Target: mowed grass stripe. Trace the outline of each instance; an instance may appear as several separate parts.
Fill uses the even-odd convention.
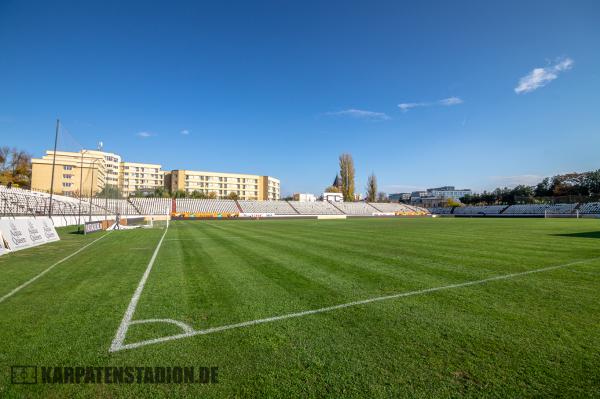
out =
[[[410,268],[404,270],[400,276],[387,275],[384,287],[380,284],[373,287],[368,284],[369,280],[381,273],[381,265],[386,263],[396,267],[398,261],[397,257],[393,259],[371,255],[367,263],[375,263],[366,277],[356,275],[357,270],[364,268],[364,263],[361,267],[354,263],[347,263],[355,268],[353,278],[347,279],[354,284],[342,287],[349,290],[336,289],[337,295],[332,295],[333,286],[313,284],[309,286],[311,290],[316,290],[317,294],[310,290],[312,302],[301,302],[297,300],[303,296],[293,290],[286,296],[287,292],[280,292],[267,298],[292,307],[289,311],[298,310],[293,305],[298,304],[300,308],[310,308],[315,306],[341,302],[384,293],[415,289],[488,277],[490,275],[481,273],[481,259],[474,259],[472,264],[480,269],[472,269],[478,273],[466,272],[461,264],[446,263],[447,270],[441,270],[439,262],[433,265],[429,264],[430,259],[419,260],[414,257],[410,261]],[[205,236],[218,239],[216,244],[220,245],[219,252],[227,251],[237,255],[240,259],[252,265],[257,262],[263,264],[270,260],[263,253],[277,253],[277,260],[283,256],[295,258],[294,253],[304,254],[304,258],[313,256],[312,262],[302,263],[299,269],[305,275],[308,270],[327,265],[323,256],[315,255],[308,249],[324,245],[317,240],[305,246],[299,244],[295,250],[290,249],[290,240],[287,240],[287,244],[276,244],[274,240],[253,239],[254,232],[250,231],[247,236],[240,233],[244,231],[249,231],[247,224],[242,227],[236,227],[235,231],[229,230],[226,226],[231,226],[237,222],[224,223],[220,221],[213,226],[206,222],[201,222],[196,225],[197,229],[201,229]],[[255,297],[253,290],[256,286],[246,284],[242,285],[244,294],[238,304],[238,308],[248,307],[246,303],[253,303],[253,299],[261,303],[264,289],[269,289],[268,286],[260,285]],[[276,274],[282,270],[289,273],[286,265],[295,264],[293,260],[280,264],[275,264],[275,274],[265,275],[273,281],[270,290],[281,288],[282,274]],[[252,246],[259,248],[260,256],[256,256],[242,240],[234,240],[235,234],[239,237],[252,241]],[[340,251],[338,247],[338,253],[343,257],[347,253],[358,258],[368,257],[368,253],[361,253],[357,254],[347,249]],[[344,264],[339,255],[332,254],[337,259],[333,269],[338,274]],[[265,225],[259,231],[263,234],[267,235],[271,233]],[[311,280],[305,280],[300,288],[305,290]],[[247,314],[248,317],[264,317],[264,314]],[[270,312],[277,312],[283,310],[274,305]],[[392,284],[394,278],[401,281],[402,285]],[[198,245],[197,243],[183,242],[180,245]],[[504,267],[493,272],[508,272]],[[467,259],[463,256],[459,260],[464,263]],[[188,317],[183,319],[188,322],[193,321]],[[519,271],[523,269],[522,265],[517,265]],[[365,287],[376,288],[366,291]],[[517,253],[514,258],[523,256]],[[326,298],[325,303],[318,302]],[[461,268],[460,273],[455,269]],[[283,280],[286,285],[290,282]],[[222,270],[229,270],[229,268],[222,268]],[[225,311],[229,305],[225,304]],[[208,303],[201,304],[206,307]],[[379,277],[378,282],[383,282]],[[285,287],[285,291],[291,291]],[[209,228],[216,231],[211,232]],[[330,285],[332,281],[327,281]],[[314,301],[315,297],[319,301]],[[347,240],[348,236],[343,238]],[[302,240],[293,240],[297,242]],[[213,299],[219,296],[215,295]],[[422,266],[417,268],[414,266]],[[249,298],[250,302],[246,302]]]
[[[418,222],[433,224],[437,228],[424,234],[417,234],[405,223],[416,223],[415,219],[378,219],[360,221],[373,225],[362,229],[331,227],[326,224],[334,221],[312,221],[313,226],[301,225],[296,227],[294,237],[296,233],[300,235],[313,234],[317,225],[322,224],[318,228],[319,236],[337,235],[358,232],[366,233],[370,227],[378,227],[375,231],[377,239],[385,239],[396,238],[400,234],[403,241],[395,245],[427,243],[432,243],[447,251],[462,251],[485,252],[487,248],[495,248],[500,256],[503,248],[498,248],[499,243],[512,250],[537,251],[545,253],[559,249],[571,251],[573,247],[569,242],[550,233],[564,222],[556,220],[550,221],[533,219],[513,220],[507,232],[501,229],[486,232],[468,229],[463,229],[459,231],[452,229],[450,223],[455,219],[422,219]],[[597,221],[583,220],[569,226],[581,227],[597,225]],[[522,240],[523,232],[519,228],[519,223],[524,224],[525,230],[528,235],[536,236],[536,240]],[[526,222],[544,223],[547,230],[532,229]],[[539,245],[539,239],[546,239],[551,240],[552,244],[545,247]],[[278,222],[269,222],[272,231],[281,231]],[[471,223],[482,223],[484,219],[466,219]],[[371,234],[363,234],[362,239],[368,240],[373,238]],[[356,220],[350,220],[346,222],[351,226],[356,226]],[[393,228],[385,228],[392,223],[396,224]],[[495,220],[499,223],[506,222],[506,220]],[[591,244],[590,249],[598,249]],[[461,233],[466,230],[467,234]]]
[[[6,325],[0,333],[0,341],[9,343],[5,349],[7,358],[12,359],[13,364],[32,358],[41,347],[52,347],[55,359],[68,358],[74,351],[81,350],[83,354],[96,354],[106,352],[106,345],[111,341],[132,293],[151,254],[141,257],[139,251],[131,251],[130,248],[141,246],[157,239],[157,230],[138,230],[133,231],[112,232],[96,244],[88,248],[85,255],[72,258],[70,263],[55,269],[11,299],[9,307],[0,306],[0,316]]]
[[[3,276],[0,280],[0,297],[39,274],[53,264],[78,250],[99,237],[99,235],[92,235],[86,236],[82,234],[74,234],[73,226],[68,228],[60,228],[57,230],[62,240],[23,250],[12,252],[0,257],[0,272]]]
[[[202,302],[193,308],[195,316],[205,314],[212,307],[218,310],[224,306],[223,311],[216,313],[222,316],[232,315],[218,321],[227,322],[235,320],[235,316],[238,312],[241,319],[248,316],[248,311],[252,312],[255,305],[263,306],[270,303],[274,306],[281,306],[286,310],[288,301],[298,301],[294,297],[307,295],[315,290],[315,283],[301,275],[294,275],[283,265],[257,255],[244,244],[240,244],[241,240],[222,238],[217,231],[205,225],[203,230],[195,232],[205,237],[212,237],[221,245],[212,247],[213,254],[219,261],[212,271],[220,276],[220,281],[225,281],[234,292],[227,290],[221,292],[223,287],[219,285],[215,286],[202,281],[185,282],[194,287],[192,291],[212,292],[211,297],[217,299],[206,303]],[[201,248],[207,242],[203,240],[197,242],[191,241],[179,242],[178,244],[190,250]],[[234,298],[233,308],[228,308],[228,298]],[[192,271],[200,277],[205,270],[197,270]],[[179,293],[173,292],[176,298],[181,296],[181,286]],[[182,301],[175,300],[170,303],[181,303]],[[330,291],[322,285],[321,290]],[[160,281],[163,277],[157,277],[156,282]],[[162,258],[157,265],[160,269]],[[202,263],[202,268],[206,267],[206,263]],[[149,285],[154,284],[150,278]],[[289,289],[293,289],[294,293],[290,293]],[[197,282],[201,287],[194,286]]]
[[[416,263],[427,268],[433,268],[435,273],[442,268],[448,272],[450,277],[462,270],[464,277],[477,279],[489,276],[489,274],[480,274],[488,268],[490,273],[519,271],[541,266],[537,259],[531,259],[528,263],[523,264],[523,251],[503,252],[501,257],[506,259],[497,259],[497,253],[484,253],[480,250],[473,256],[468,250],[463,253],[449,254],[446,248],[439,249],[435,239],[425,246],[413,245],[413,242],[405,242],[404,237],[400,237],[401,241],[394,237],[357,237],[350,235],[345,235],[343,240],[339,240],[339,237],[330,237],[326,240],[322,239],[321,232],[316,235],[313,230],[312,236],[317,238],[307,237],[301,234],[294,235],[294,241],[310,241],[310,248],[325,247],[337,252],[342,257],[346,255],[367,259],[362,265],[373,263],[375,270],[380,272],[386,265],[390,265],[396,271],[404,265]],[[267,229],[262,229],[263,234],[270,234],[275,239],[279,238]],[[370,241],[376,241],[375,249],[369,245]],[[389,253],[383,254],[385,249],[389,249]],[[556,257],[550,258],[556,263]],[[243,229],[237,229],[238,233]],[[389,242],[387,246],[382,244]],[[568,260],[573,258],[564,258]]]

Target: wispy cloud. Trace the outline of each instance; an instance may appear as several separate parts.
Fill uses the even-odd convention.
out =
[[[189,135],[190,133],[190,131],[186,129],[182,130],[180,132],[181,135]]]
[[[571,69],[575,62],[569,58],[563,58],[554,64],[544,68],[534,68],[531,72],[520,79],[518,84],[514,90],[516,94],[522,94],[531,92],[546,85],[552,81],[558,78],[560,73]]]
[[[377,120],[388,120],[392,118],[384,113],[365,110],[355,109],[349,109],[340,111],[332,112],[328,112],[324,115],[331,116],[343,116],[360,119]]]
[[[419,107],[444,106],[450,106],[462,104],[464,101],[458,97],[453,96],[435,101],[425,102],[415,102],[401,103],[397,105],[404,113],[411,109]]]
[[[154,136],[156,134],[145,131],[141,131],[143,132],[138,132],[136,135],[141,138],[148,138]]]
[[[446,98],[439,101],[439,104],[445,106],[449,106],[461,104],[463,103],[463,100],[457,97],[448,97],[450,98]]]

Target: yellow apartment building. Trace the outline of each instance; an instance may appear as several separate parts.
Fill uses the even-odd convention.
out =
[[[160,164],[125,162],[118,154],[93,150],[82,150],[78,152],[57,151],[54,179],[54,193],[75,196],[82,192],[84,196],[95,195],[108,185],[118,187],[124,196],[129,196],[139,190],[152,191],[161,187],[169,189],[173,192],[180,190],[190,193],[196,191],[206,193],[214,192],[218,198],[226,198],[235,191],[240,199],[249,200],[280,200],[280,180],[270,176],[230,173],[183,170],[163,171]],[[53,151],[47,151],[43,158],[32,158],[32,189],[47,192],[51,191]]]
[[[230,173],[198,171],[184,170],[172,170],[170,176],[170,188],[172,192],[182,190],[189,194],[195,191],[207,194],[213,192],[220,198],[225,198],[233,192],[237,193],[239,199],[246,200],[280,200],[280,180],[270,176]]]

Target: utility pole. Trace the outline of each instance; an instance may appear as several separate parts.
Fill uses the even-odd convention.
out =
[[[80,172],[79,193],[79,200],[78,221],[78,233],[80,232],[81,216],[82,197],[83,193],[83,186],[82,188],[83,180],[83,158],[85,152],[87,152],[83,149],[82,148],[81,153]]]
[[[59,119],[57,119],[56,124],[55,136],[54,145],[53,159],[51,176],[50,199],[50,201],[48,215],[50,218],[52,217],[53,199],[55,168],[56,160],[56,156],[58,136],[59,131],[60,123]]]

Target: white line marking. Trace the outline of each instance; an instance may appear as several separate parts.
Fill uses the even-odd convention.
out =
[[[55,263],[34,277],[11,291],[7,294],[0,298],[0,303],[35,281],[41,277],[55,267],[60,264],[74,256],[93,244],[107,236],[111,232],[109,232],[82,247],[73,253]]]
[[[169,319],[144,319],[142,320],[138,320],[132,321],[131,320],[130,325],[138,324],[155,323],[167,323],[174,324],[181,328],[184,332],[189,333],[195,331],[192,327],[185,323],[177,320]]]
[[[387,300],[431,293],[444,290],[452,289],[484,284],[490,282],[509,279],[526,275],[554,270],[593,261],[600,259],[600,257],[583,260],[521,272],[497,276],[484,279],[442,286],[372,298],[340,304],[332,306],[271,317],[216,327],[210,328],[203,330],[195,330],[175,335],[157,338],[119,346],[118,348],[111,347],[111,352],[121,350],[132,349],[148,345],[200,335],[204,335],[217,332],[267,323],[321,313],[329,312],[335,310]]]
[[[137,287],[126,311],[122,320],[122,321],[112,342],[110,351],[115,351],[120,349],[123,345],[128,328],[130,324],[138,302],[146,282],[154,263],[165,236],[168,231],[168,224],[157,245],[155,250],[141,279]]]

